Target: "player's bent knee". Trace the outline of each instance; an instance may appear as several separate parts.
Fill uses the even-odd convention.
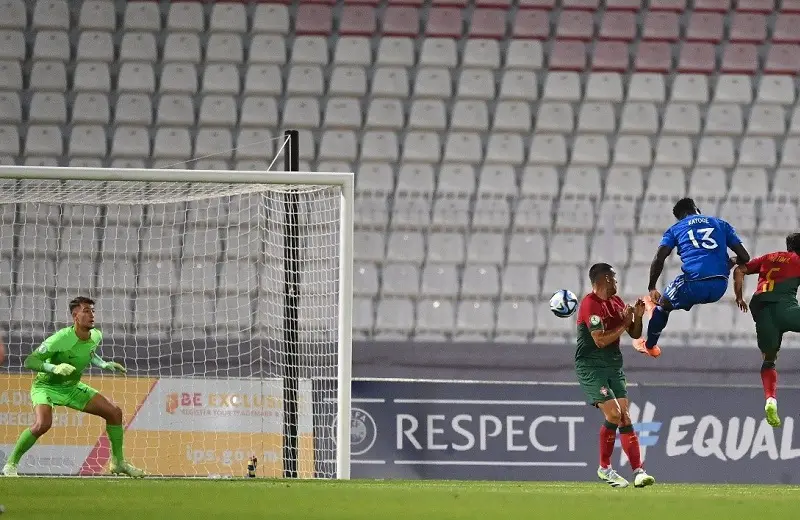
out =
[[[111,409],[109,420],[115,424],[122,424],[123,416],[123,411],[119,406],[112,404]]]
[[[39,437],[45,434],[51,428],[52,424],[52,418],[37,418],[34,423],[30,428],[31,433],[35,436]]]
[[[770,359],[765,354],[765,358],[762,363],[761,370],[770,370],[775,368],[776,364],[775,365],[775,360],[774,358]]]
[[[605,418],[608,422],[619,425],[622,419],[622,415],[619,410],[614,407],[604,407],[603,411],[604,411]]]

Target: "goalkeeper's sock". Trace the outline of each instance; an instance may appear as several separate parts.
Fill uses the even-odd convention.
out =
[[[606,421],[600,429],[599,444],[600,457],[599,461],[600,467],[605,468],[611,467],[611,459],[617,434],[617,425]]]
[[[8,462],[15,465],[19,463],[23,455],[32,448],[38,439],[27,427],[20,435],[8,458]]]
[[[667,325],[669,314],[668,312],[664,310],[662,306],[656,306],[649,321],[647,331],[646,347],[650,349],[657,345],[661,333]]]
[[[630,462],[632,470],[636,471],[642,467],[639,441],[632,425],[627,425],[619,428],[621,443],[623,449]]]
[[[121,462],[124,460],[123,453],[123,443],[124,429],[122,425],[116,425],[106,424],[106,430],[111,446],[112,457],[114,461]]]
[[[763,361],[760,373],[765,397],[765,399],[776,398],[777,384],[777,373],[774,361]]]

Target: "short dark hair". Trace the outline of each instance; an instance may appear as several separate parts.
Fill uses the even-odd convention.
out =
[[[590,267],[589,272],[589,278],[591,283],[595,284],[601,275],[609,273],[613,271],[613,267],[607,263],[596,263]]]
[[[82,296],[79,296],[72,299],[69,303],[69,311],[72,316],[73,311],[77,308],[84,304],[93,305],[96,303],[90,298]]]
[[[673,208],[673,214],[677,220],[681,220],[687,216],[692,215],[699,213],[699,210],[695,202],[692,198],[683,198],[676,203]]]
[[[786,243],[787,251],[794,252],[800,255],[800,233],[792,233],[786,237]]]

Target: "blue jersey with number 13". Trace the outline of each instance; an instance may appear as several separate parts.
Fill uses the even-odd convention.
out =
[[[730,270],[729,265],[728,248],[742,242],[733,227],[727,222],[715,217],[698,214],[684,218],[673,225],[664,233],[660,246],[676,248],[682,261],[682,268],[686,280],[695,280],[720,277],[727,278]]]

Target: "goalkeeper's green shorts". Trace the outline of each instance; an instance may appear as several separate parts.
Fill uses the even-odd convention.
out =
[[[75,385],[61,386],[52,386],[34,382],[32,386],[30,393],[33,406],[41,405],[58,406],[65,406],[82,412],[90,400],[100,392],[83,383],[79,382]]]

